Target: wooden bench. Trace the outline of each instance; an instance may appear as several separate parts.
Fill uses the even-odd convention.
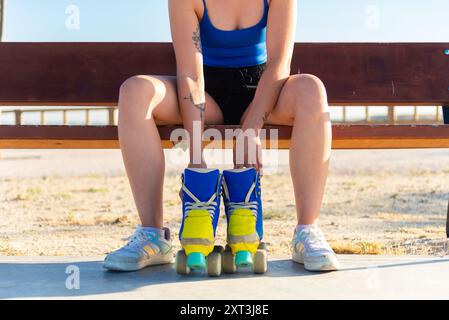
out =
[[[176,66],[172,45],[168,43],[0,43],[0,105],[7,106],[116,106],[120,84],[129,77],[139,74],[176,75]],[[292,73],[302,72],[315,74],[323,80],[328,91],[330,105],[359,106],[449,106],[449,43],[424,43],[354,44],[302,43],[296,45],[292,65]],[[333,149],[438,148],[449,148],[449,125],[334,125]],[[117,128],[113,126],[20,126],[0,125],[0,148],[119,148]],[[289,127],[269,127],[279,130],[278,149],[288,149],[291,131]],[[164,148],[172,148],[174,144],[169,138],[174,127],[159,127]],[[225,126],[215,126],[221,132],[225,131]],[[446,230],[449,238],[449,223]]]

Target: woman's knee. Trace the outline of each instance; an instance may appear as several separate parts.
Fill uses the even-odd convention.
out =
[[[133,98],[139,98],[146,97],[150,98],[155,92],[155,78],[148,76],[144,76],[138,75],[127,79],[120,87],[120,97]]]
[[[298,111],[303,115],[309,116],[315,118],[321,116],[323,112],[325,112],[327,108],[327,96],[325,87],[322,81],[316,76],[309,74],[302,74],[293,76],[289,79],[290,93],[294,99],[294,116]]]
[[[124,114],[149,117],[152,117],[152,102],[158,94],[158,79],[150,76],[139,76],[134,76],[128,79],[122,84],[120,88],[119,109],[122,115]]]

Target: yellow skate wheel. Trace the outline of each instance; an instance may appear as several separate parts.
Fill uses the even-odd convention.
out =
[[[237,268],[236,267],[234,260],[234,256],[233,256],[231,248],[228,246],[226,246],[226,248],[223,254],[223,271],[228,274],[232,274],[235,273]]]
[[[214,246],[214,251],[209,254],[207,258],[207,272],[209,276],[213,277],[217,277],[221,275],[222,271],[222,256],[223,248],[219,246]]]
[[[267,272],[268,266],[268,259],[267,255],[266,246],[264,243],[263,246],[258,249],[254,257],[253,272],[256,274],[263,274]]]
[[[187,257],[184,250],[179,250],[176,256],[176,263],[175,261],[176,267],[176,272],[180,275],[187,275],[190,273],[190,269],[187,265]]]

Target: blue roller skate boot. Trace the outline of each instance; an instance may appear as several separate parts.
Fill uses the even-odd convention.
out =
[[[186,169],[182,176],[182,188],[183,218],[179,238],[183,249],[178,252],[176,259],[177,274],[187,275],[193,270],[206,270],[209,276],[220,276],[222,268],[222,256],[223,248],[219,246],[214,246],[215,241],[216,229],[219,217],[221,188],[222,188],[222,178],[219,170],[213,169]]]
[[[267,270],[267,258],[266,245],[262,242],[263,236],[263,223],[261,193],[260,176],[255,168],[227,170],[223,172],[223,194],[227,220],[227,245],[223,257],[223,264],[224,272],[229,273],[234,273],[238,267],[249,267],[256,273],[265,273]]]

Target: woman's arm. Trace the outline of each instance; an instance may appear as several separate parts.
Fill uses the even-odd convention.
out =
[[[204,162],[202,156],[202,134],[204,130],[204,117],[206,105],[204,77],[203,74],[203,58],[201,48],[199,21],[195,11],[193,0],[169,0],[169,10],[172,38],[176,56],[177,68],[177,83],[178,99],[183,119],[184,128],[190,133],[190,166],[204,166]],[[193,130],[194,122],[201,130]]]
[[[297,0],[271,0],[267,28],[267,45],[268,57],[266,69],[258,85],[255,96],[242,123],[243,129],[252,129],[257,130],[262,128],[272,110],[276,104],[283,85],[290,75],[291,60],[293,54],[297,15]]]

